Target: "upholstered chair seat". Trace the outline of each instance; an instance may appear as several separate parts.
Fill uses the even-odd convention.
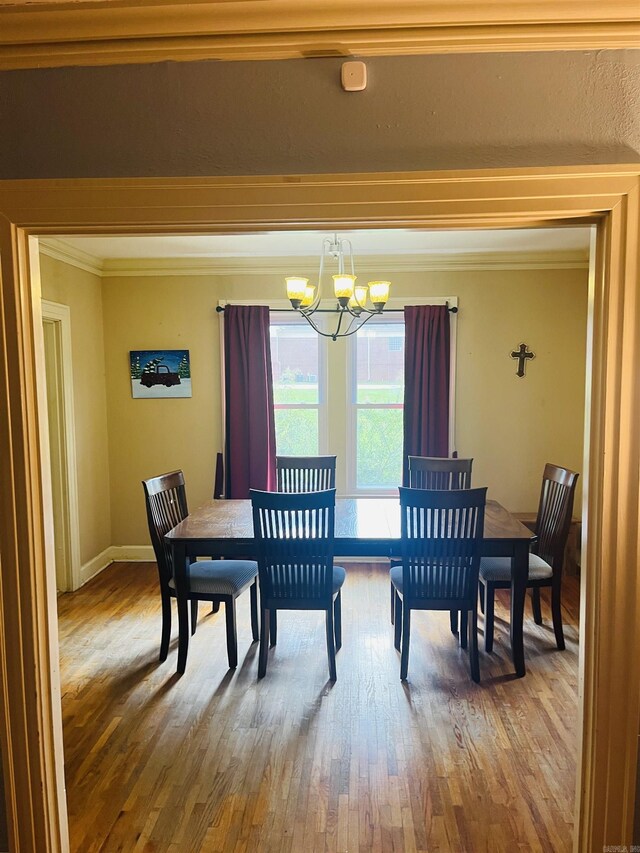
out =
[[[529,555],[529,568],[527,586],[531,589],[534,620],[536,624],[542,624],[540,588],[551,589],[551,612],[557,648],[562,651],[565,647],[561,609],[562,574],[565,548],[571,521],[575,491],[579,474],[568,469],[548,463],[544,469],[532,551]],[[507,558],[482,558],[479,571],[480,601],[484,614],[485,650],[490,653],[493,649],[494,621],[494,601],[496,589],[509,589],[511,585],[511,560]]]
[[[481,559],[480,566],[480,577],[483,581],[496,582],[498,581],[511,583],[511,559],[508,557],[488,557]],[[551,578],[553,573],[552,567],[544,560],[536,554],[531,553],[529,556],[529,572],[528,576],[529,580],[539,580]]]

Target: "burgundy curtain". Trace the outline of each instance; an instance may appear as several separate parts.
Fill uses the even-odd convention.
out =
[[[448,436],[449,426],[450,331],[448,306],[427,306],[405,306],[405,345],[403,483],[407,484],[408,480],[407,455],[447,457],[449,453]]]
[[[275,427],[269,329],[269,309],[265,306],[248,306],[226,305],[224,316],[225,385],[226,419],[226,496],[230,498],[247,499],[250,489],[275,490]]]

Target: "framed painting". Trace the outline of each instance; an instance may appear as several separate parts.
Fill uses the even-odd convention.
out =
[[[192,396],[189,350],[137,350],[130,352],[130,374],[133,398],[184,398]]]

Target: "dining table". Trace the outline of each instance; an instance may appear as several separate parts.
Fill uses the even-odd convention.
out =
[[[171,549],[179,619],[178,672],[183,673],[186,665],[189,637],[187,598],[188,592],[187,564],[198,557],[241,559],[255,559],[251,500],[212,499],[198,507],[166,535],[165,540]],[[335,538],[334,553],[336,558],[397,558],[401,556],[399,497],[374,497],[352,498],[337,497],[335,511]],[[535,534],[496,500],[487,500],[481,555],[511,557],[510,637],[512,658],[516,675],[522,677],[526,674],[523,634],[523,624],[530,546]]]

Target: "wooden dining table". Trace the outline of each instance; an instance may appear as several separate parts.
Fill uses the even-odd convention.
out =
[[[251,502],[247,500],[210,500],[200,506],[165,536],[172,550],[179,621],[178,672],[184,672],[189,640],[186,561],[198,557],[255,558]],[[400,557],[400,499],[392,497],[340,498],[336,499],[335,522],[335,558],[363,557],[388,558]],[[512,558],[512,572],[510,612],[510,634],[512,657],[516,673],[520,678],[526,674],[523,635],[523,623],[530,544],[534,533],[497,502],[489,499],[486,503],[482,556],[502,556]]]

